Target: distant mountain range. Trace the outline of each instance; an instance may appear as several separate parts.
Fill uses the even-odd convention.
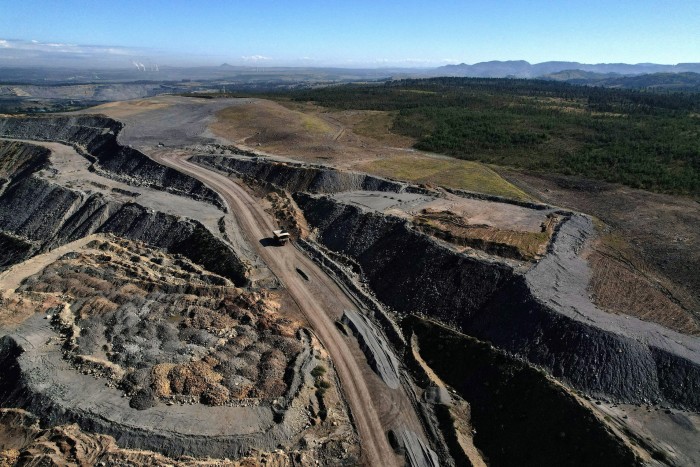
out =
[[[577,62],[553,61],[531,64],[527,61],[520,60],[516,61],[496,61],[482,62],[471,65],[466,64],[450,65],[442,66],[432,71],[437,75],[446,76],[496,78],[510,77],[517,78],[538,78],[562,72],[575,70],[599,74],[614,74],[626,76],[656,73],[678,73],[687,72],[700,73],[700,63],[682,63],[675,65],[665,65],[649,63],[633,64],[616,63],[608,64],[585,64]]]
[[[546,79],[576,84],[637,89],[652,89],[695,92],[700,92],[700,63],[683,63],[675,65],[664,65],[648,63],[636,64],[584,64],[576,62],[554,61],[532,64],[526,61],[491,61],[472,64],[449,65],[436,68],[377,68],[359,69],[324,67],[294,67],[238,66],[225,63],[218,66],[197,67],[147,66],[143,65],[127,68],[92,69],[67,67],[0,67],[0,84],[30,84],[43,85],[117,83],[158,83],[170,85],[192,81],[202,81],[203,86],[210,88],[216,84],[219,89],[239,89],[286,88],[313,85],[324,85],[355,82],[381,81],[406,78],[451,77]]]

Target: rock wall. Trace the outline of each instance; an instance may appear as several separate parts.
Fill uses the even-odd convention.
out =
[[[356,190],[399,192],[405,190],[406,184],[361,173],[342,171],[327,167],[278,162],[257,158],[229,156],[193,156],[190,161],[222,171],[253,178],[259,181],[264,181],[291,192],[328,193]]]
[[[410,228],[405,220],[372,212],[366,212],[355,206],[341,204],[327,197],[313,197],[299,192],[294,197],[311,226],[319,229],[319,242],[330,249],[350,256],[360,264],[370,286],[380,300],[397,311],[424,313],[437,318],[444,322],[459,326],[474,312],[483,307],[493,294],[501,290],[514,276],[510,268],[499,263],[488,263],[454,253],[431,238]]]
[[[14,141],[0,141],[0,191],[14,178],[22,178],[31,174],[48,166],[50,151],[42,147]]]
[[[683,350],[670,340],[654,340],[608,329],[592,320],[578,319],[559,312],[534,295],[524,276],[501,263],[472,258],[454,251],[427,236],[412,229],[401,219],[365,211],[355,206],[341,204],[327,197],[298,193],[294,197],[311,226],[318,229],[318,241],[330,249],[349,255],[360,264],[370,286],[378,298],[398,312],[424,314],[456,327],[469,335],[489,342],[545,368],[573,386],[595,395],[635,403],[664,401],[679,408],[700,410],[700,368],[696,362],[682,355]]]
[[[5,234],[0,241],[9,244],[11,239],[16,248],[0,249],[0,264],[5,267],[27,259],[38,252],[47,250],[96,232],[111,233],[184,255],[207,269],[230,279],[239,286],[247,283],[245,266],[229,247],[198,222],[150,210],[140,205],[132,203],[123,204],[99,194],[87,195],[35,177],[28,177],[12,184],[0,197],[0,231]]]
[[[104,175],[133,185],[146,186],[209,202],[223,209],[225,205],[218,194],[196,179],[153,161],[144,154],[130,147],[124,147],[118,143],[117,136],[123,127],[121,123],[106,117],[86,115],[77,116],[27,117],[5,118],[0,119],[0,136],[22,139],[65,142],[72,145],[80,151],[85,152],[94,160],[93,168]]]
[[[407,333],[413,333],[420,346],[420,355],[436,373],[470,403],[471,424],[474,429],[474,443],[483,454],[489,465],[539,466],[552,465],[580,466],[601,465],[632,466],[641,464],[631,448],[601,423],[592,412],[581,404],[576,398],[539,371],[526,363],[473,338],[465,336],[432,322],[411,316],[402,323]]]

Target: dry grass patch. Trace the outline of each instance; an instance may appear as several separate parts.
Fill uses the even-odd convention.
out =
[[[654,322],[681,333],[692,335],[700,335],[700,318],[672,299],[673,295],[665,286],[665,282],[657,279],[653,271],[633,249],[626,239],[619,235],[605,232],[597,241],[588,258],[593,272],[589,286],[595,304],[609,312],[634,316],[645,321]],[[597,229],[602,230],[602,225],[598,220]]]
[[[338,130],[317,116],[286,108],[270,101],[255,101],[250,103],[228,107],[216,113],[216,120],[211,126],[214,133],[232,140],[245,140],[247,144],[273,145],[282,142],[296,144],[306,141],[331,140]]]

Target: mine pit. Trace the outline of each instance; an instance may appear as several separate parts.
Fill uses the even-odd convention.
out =
[[[424,185],[270,155],[256,154],[210,138],[206,125],[210,114],[231,104],[223,100],[199,101],[172,95],[125,117],[125,122],[90,115],[0,119],[0,134],[20,141],[0,140],[0,362],[5,370],[0,386],[0,460],[29,456],[61,462],[145,462],[144,449],[153,464],[194,465],[207,462],[294,465],[462,465],[511,465],[514,452],[524,465],[634,465],[657,458],[690,463],[700,458],[690,452],[699,409],[700,349],[692,337],[631,316],[607,312],[591,299],[591,290],[602,296],[589,266],[596,221],[585,215],[545,204]],[[274,230],[290,232],[285,247],[270,248]],[[652,433],[664,442],[642,443],[644,433]],[[602,297],[622,308],[628,297]],[[663,407],[672,413],[659,416],[651,407]]]

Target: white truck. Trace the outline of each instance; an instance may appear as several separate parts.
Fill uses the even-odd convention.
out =
[[[283,245],[287,243],[288,242],[290,238],[290,234],[284,230],[280,229],[281,230],[274,230],[273,232],[273,236],[276,241],[279,245]]]

